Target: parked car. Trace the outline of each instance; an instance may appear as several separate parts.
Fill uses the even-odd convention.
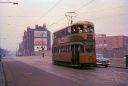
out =
[[[97,66],[103,66],[108,67],[110,63],[110,62],[109,58],[102,57],[104,56],[101,54],[97,54],[96,56],[97,64],[96,62]]]

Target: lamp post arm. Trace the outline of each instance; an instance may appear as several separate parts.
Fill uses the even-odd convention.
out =
[[[11,3],[17,5],[19,4],[16,2],[0,2],[1,3]]]

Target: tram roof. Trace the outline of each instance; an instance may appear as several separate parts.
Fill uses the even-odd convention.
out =
[[[67,29],[67,28],[72,26],[75,25],[89,25],[93,26],[95,25],[91,22],[87,21],[79,21],[77,22],[72,24],[63,28],[59,30],[54,32],[55,33],[62,30]]]

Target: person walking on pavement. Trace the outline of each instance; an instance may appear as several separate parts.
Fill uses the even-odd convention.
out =
[[[42,47],[42,56],[44,59],[44,47]]]
[[[0,54],[0,61],[1,63],[2,56]]]
[[[128,55],[125,55],[124,59],[125,58],[126,69],[127,67],[128,69]]]

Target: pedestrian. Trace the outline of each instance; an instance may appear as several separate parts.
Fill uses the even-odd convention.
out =
[[[44,59],[44,48],[42,46],[42,56]]]
[[[44,59],[44,52],[42,52],[42,56]]]
[[[0,61],[1,63],[2,56],[0,54]]]
[[[125,55],[125,58],[126,68],[128,68],[128,55]]]

